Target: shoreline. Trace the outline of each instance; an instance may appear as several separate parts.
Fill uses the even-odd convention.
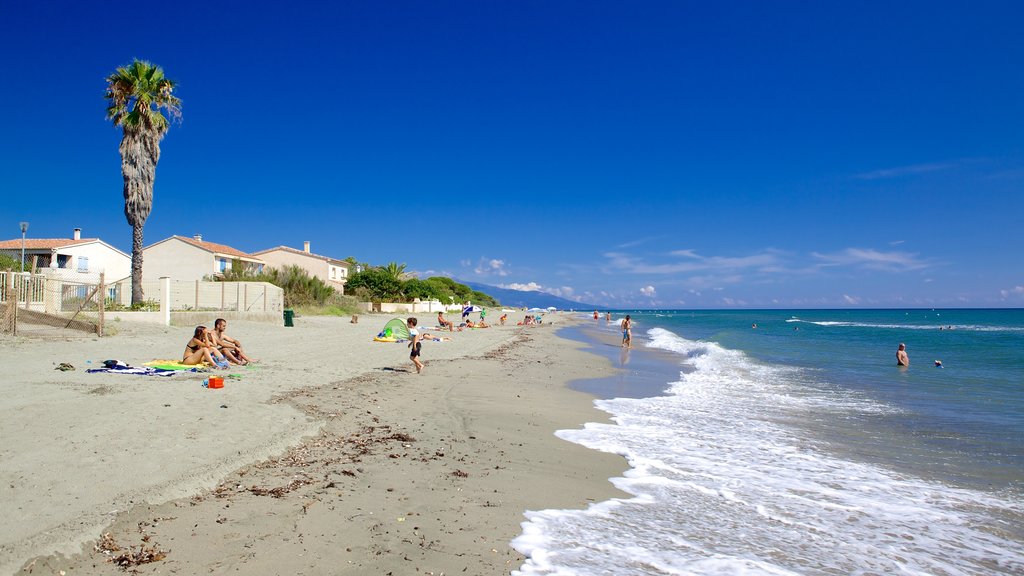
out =
[[[338,318],[298,318],[295,329],[239,324],[233,330],[263,362],[239,382],[227,381],[235,396],[214,408],[208,400],[220,392],[190,386],[188,393],[204,405],[189,430],[196,447],[177,445],[161,458],[195,457],[192,448],[217,447],[231,437],[236,459],[203,467],[205,454],[164,483],[116,494],[117,515],[77,513],[79,539],[69,538],[74,530],[43,541],[5,537],[0,549],[4,567],[82,574],[113,574],[121,571],[92,548],[102,534],[110,533],[109,543],[167,555],[160,561],[134,567],[141,572],[215,573],[238,569],[253,573],[342,573],[351,572],[506,573],[519,567],[525,558],[510,547],[527,510],[577,508],[623,495],[608,480],[628,468],[624,459],[557,439],[554,431],[608,418],[593,406],[593,396],[569,388],[568,381],[612,375],[616,369],[552,329],[575,323],[570,314],[558,314],[555,327],[505,327],[452,334],[453,342],[424,344],[427,367],[422,376],[413,374],[404,348],[369,342],[386,315],[364,316],[358,326]],[[118,379],[103,386],[133,385],[179,387],[181,381],[153,383],[146,377],[79,374],[79,378]],[[236,407],[258,414],[257,423],[216,422]],[[163,418],[168,408],[146,396],[145,416]],[[302,351],[312,366],[292,367],[278,357]],[[181,340],[187,329],[166,328],[160,339]],[[17,554],[48,547],[54,554],[27,559]],[[114,342],[116,337],[70,345],[88,348]],[[274,337],[296,339],[300,342],[268,347]],[[38,343],[3,343],[4,348],[36,347]],[[158,433],[146,435],[151,446],[164,440]],[[256,389],[268,385],[247,399],[244,388]],[[146,458],[144,450],[130,455]],[[266,342],[256,332],[266,330]]]

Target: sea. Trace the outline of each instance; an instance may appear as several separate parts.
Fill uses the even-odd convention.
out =
[[[877,574],[948,575],[1024,574],[1024,309],[901,310],[614,311],[611,323],[603,316],[562,332],[585,343],[621,368],[615,378],[574,384],[599,396],[596,406],[610,414],[610,421],[557,432],[559,438],[625,457],[629,469],[611,482],[628,496],[591,504],[587,509],[527,511],[522,533],[511,544],[528,558],[515,575],[737,575],[873,575]],[[619,323],[626,313],[633,319],[633,350],[621,350]],[[910,367],[897,367],[896,349],[905,342]]]

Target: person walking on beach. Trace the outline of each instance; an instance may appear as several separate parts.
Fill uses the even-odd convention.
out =
[[[407,325],[409,329],[410,339],[410,344],[407,346],[411,349],[410,358],[416,368],[416,373],[421,373],[424,366],[419,358],[421,353],[421,336],[416,328],[418,321],[414,316],[407,319]]]
[[[622,330],[622,346],[627,348],[631,348],[631,317],[627,314],[621,324]]]
[[[900,343],[896,354],[897,362],[897,366],[908,367],[909,365],[909,358],[907,353],[905,349],[906,347],[904,343]]]

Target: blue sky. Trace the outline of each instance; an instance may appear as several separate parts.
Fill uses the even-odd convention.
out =
[[[18,221],[29,220],[31,237],[65,237],[75,227],[129,252],[132,232],[123,215],[118,132],[104,120],[103,78],[135,57],[156,62],[178,83],[184,119],[164,139],[145,242],[192,234],[248,251],[311,241],[314,253],[381,264],[395,260],[418,272],[511,287],[532,287],[603,306],[653,308],[1024,306],[1024,53],[1024,4],[1017,2],[526,2],[154,3],[129,11],[122,2],[0,2],[0,110],[3,128],[0,149],[0,239],[19,238]]]

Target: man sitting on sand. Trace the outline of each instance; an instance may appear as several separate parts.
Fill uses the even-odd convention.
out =
[[[233,363],[243,365],[250,363],[252,360],[243,352],[241,342],[226,335],[226,320],[218,317],[215,322],[213,335],[219,351]]]
[[[439,325],[442,329],[446,328],[450,331],[454,331],[454,326],[452,322],[445,319],[442,311],[439,311],[437,320]]]

